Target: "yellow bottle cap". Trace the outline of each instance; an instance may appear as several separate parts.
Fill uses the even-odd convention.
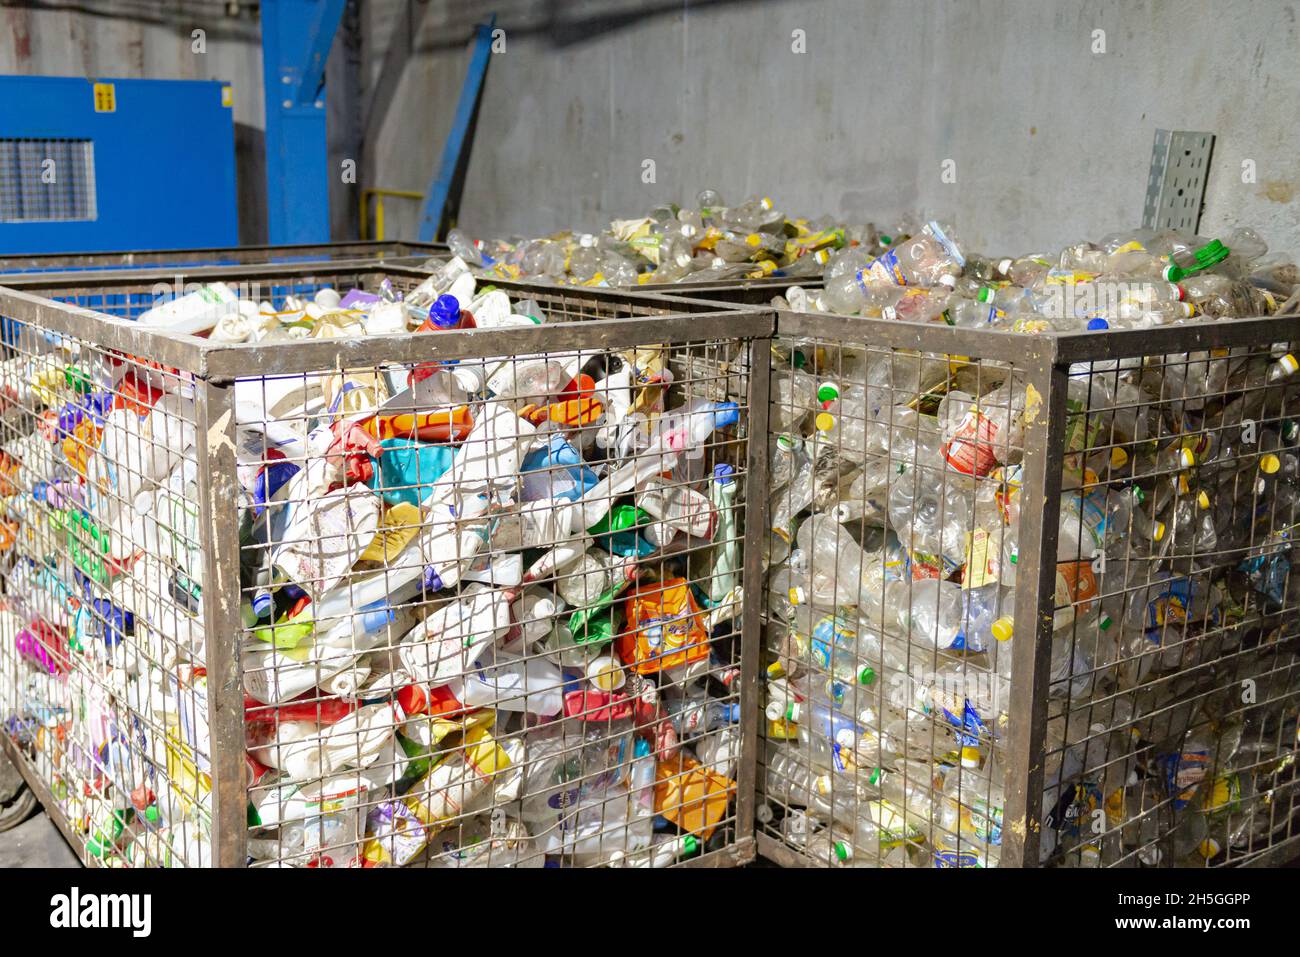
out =
[[[962,746],[960,753],[960,761],[962,766],[968,768],[978,768],[981,756],[978,748],[971,746]]]
[[[1210,506],[1210,499],[1207,493],[1203,490],[1198,492],[1197,501],[1198,506],[1202,509],[1208,509]]]
[[[788,591],[788,599],[792,605],[801,605],[806,603],[807,596],[803,588],[799,586],[793,586]]]
[[[1153,525],[1152,536],[1152,540],[1156,542],[1162,541],[1166,532],[1166,524],[1157,520]]]
[[[1217,856],[1221,849],[1221,845],[1213,838],[1206,838],[1198,847],[1199,852],[1204,859],[1210,860]]]
[[[1300,367],[1300,363],[1293,354],[1287,353],[1278,360],[1278,366],[1282,368],[1288,375],[1293,373]]]
[[[1179,451],[1179,459],[1181,467],[1186,468],[1191,468],[1195,466],[1195,457],[1191,449],[1184,447]]]
[[[1261,457],[1259,465],[1261,471],[1267,474],[1274,474],[1279,470],[1281,465],[1280,460],[1276,455],[1269,453]]]
[[[1014,630],[1014,619],[1010,616],[1004,616],[994,621],[991,627],[992,634],[997,641],[1007,641],[1013,636]]]
[[[828,431],[834,427],[835,421],[834,416],[826,412],[820,412],[815,419],[815,425],[816,429],[823,432]]]
[[[745,237],[745,243],[752,248],[757,248],[761,242],[761,237],[756,233],[752,233]]]
[[[1129,457],[1127,453],[1123,448],[1116,447],[1111,449],[1110,458],[1110,464],[1112,468],[1121,468],[1127,464]]]
[[[783,667],[780,662],[772,662],[767,666],[766,673],[770,679],[778,679],[785,676],[785,672]]]

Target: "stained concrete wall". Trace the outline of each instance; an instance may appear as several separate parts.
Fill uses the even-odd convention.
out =
[[[1195,0],[786,0],[711,4],[519,3],[500,17],[507,49],[492,59],[461,216],[464,227],[482,233],[542,233],[569,225],[592,228],[713,185],[730,198],[766,192],[785,208],[808,213],[842,211],[881,222],[916,209],[950,218],[970,244],[992,251],[1023,251],[1099,234],[1140,221],[1155,128],[1209,130],[1218,134],[1202,232],[1240,221],[1256,224],[1276,248],[1300,253],[1300,137],[1294,115],[1300,100],[1296,3],[1267,0],[1227,5]],[[381,139],[377,176],[384,186],[423,189],[439,153],[467,61],[463,40],[475,15],[503,4],[434,2]],[[656,161],[656,183],[641,182],[645,159]],[[1255,183],[1241,182],[1244,161],[1254,160]],[[956,182],[941,179],[945,159],[955,163]],[[804,31],[806,52],[792,52],[796,29]]]
[[[993,251],[1025,251],[1135,223],[1141,212],[1154,128],[1210,130],[1218,135],[1202,231],[1211,232],[1237,220],[1256,224],[1277,248],[1300,253],[1300,141],[1294,116],[1300,96],[1296,2],[1270,0],[1221,5],[1202,0],[442,0],[367,0],[360,6],[360,84],[339,103],[341,82],[330,90],[332,162],[347,150],[336,129],[369,99],[391,37],[411,45],[390,109],[367,145],[364,185],[424,191],[434,173],[463,79],[471,25],[493,10],[505,32],[505,50],[492,58],[460,220],[477,233],[540,233],[571,225],[591,228],[712,185],[732,199],[763,192],[791,211],[839,213],[881,221],[916,211],[951,218],[969,244]],[[225,79],[235,84],[242,237],[251,242],[264,235],[261,73],[256,19],[247,8],[233,20],[212,0],[100,0],[96,4],[0,9],[0,72]],[[419,204],[395,200],[388,204],[389,235],[414,235]],[[208,28],[208,54],[195,57],[188,41],[194,25]],[[334,189],[336,229],[357,196]],[[655,160],[655,183],[641,181],[646,159]],[[1242,182],[1242,163],[1253,160],[1255,182]],[[954,163],[956,182],[942,181],[945,159]],[[805,52],[794,52],[795,31],[803,31]]]

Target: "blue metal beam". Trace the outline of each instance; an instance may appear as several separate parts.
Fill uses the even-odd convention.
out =
[[[426,195],[419,233],[420,240],[428,242],[437,240],[453,184],[466,154],[468,134],[472,127],[491,53],[492,35],[496,17],[493,13],[487,23],[478,25],[467,71],[456,113],[445,143],[439,168]]]
[[[347,0],[261,0],[264,99],[266,114],[266,151],[268,238],[272,244],[325,242],[329,240],[328,169],[323,81],[325,64]]]

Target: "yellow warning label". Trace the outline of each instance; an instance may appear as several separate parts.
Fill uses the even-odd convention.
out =
[[[94,83],[93,88],[95,113],[110,113],[115,112],[115,86],[111,83]]]
[[[221,88],[221,102],[223,107],[229,108],[233,107],[233,87],[226,85]]]

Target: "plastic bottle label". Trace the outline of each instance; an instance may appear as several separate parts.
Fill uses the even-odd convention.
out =
[[[977,408],[972,408],[959,424],[952,437],[943,447],[944,458],[951,467],[962,474],[984,477],[998,465],[994,449],[1001,425],[983,414]]]
[[[967,533],[966,558],[966,570],[962,585],[963,590],[968,590],[999,582],[995,563],[990,559],[990,535],[985,529],[977,529],[972,533]]]
[[[868,280],[880,283],[890,283],[900,286],[906,286],[907,282],[900,266],[896,251],[890,250],[870,263],[863,269],[858,272],[858,283],[866,290]]]
[[[813,658],[823,669],[829,669],[835,648],[851,649],[856,645],[857,634],[845,618],[838,615],[828,615],[821,618],[813,628],[810,645]]]
[[[972,852],[944,850],[936,850],[933,855],[934,864],[935,868],[980,868],[984,866],[978,855]]]
[[[907,820],[902,810],[890,802],[882,799],[869,802],[868,809],[870,818],[879,830],[881,849],[891,849],[906,843],[914,843],[924,839],[924,832],[914,824]]]

